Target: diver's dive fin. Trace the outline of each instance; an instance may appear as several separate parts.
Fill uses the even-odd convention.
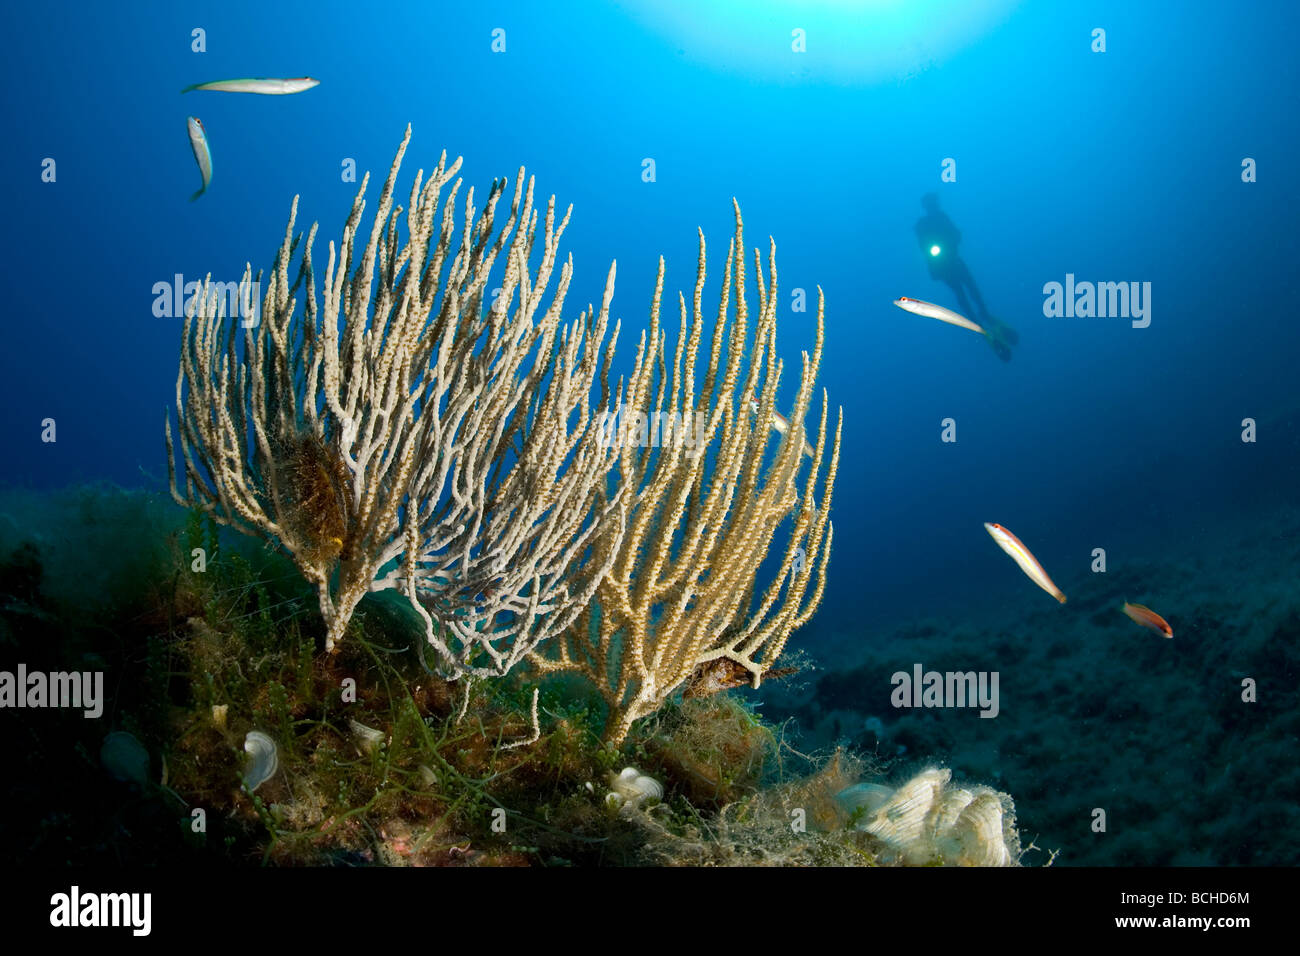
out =
[[[997,337],[1010,346],[1016,346],[1019,340],[1018,333],[1011,327],[998,318],[986,313],[984,319],[986,326],[995,332]]]
[[[1005,327],[994,326],[997,332],[986,332],[985,336],[990,345],[999,358],[1003,361],[1010,361],[1012,356],[1010,347],[1007,342],[1002,336]]]

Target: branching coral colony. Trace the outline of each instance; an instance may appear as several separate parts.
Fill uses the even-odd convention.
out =
[[[798,474],[804,454],[804,425],[822,349],[824,301],[819,289],[817,339],[813,357],[804,352],[802,376],[794,408],[770,462],[765,453],[773,434],[776,391],[783,365],[775,356],[777,292],[774,242],[769,253],[770,282],[764,282],[759,253],[755,250],[759,305],[752,359],[746,364],[747,310],[742,219],[736,206],[736,232],[729,249],[718,312],[702,386],[697,392],[696,369],[705,322],[701,307],[706,270],[705,242],[701,231],[696,283],[691,310],[679,294],[680,322],[670,374],[660,314],[665,266],[661,258],[648,335],[642,337],[632,375],[619,397],[631,410],[654,409],[653,414],[634,414],[619,430],[618,489],[636,488],[627,501],[629,524],[621,534],[598,534],[594,545],[598,563],[611,565],[580,622],[532,659],[542,669],[580,672],[599,688],[610,710],[605,739],[620,744],[635,720],[651,713],[691,678],[696,695],[734,685],[742,674],[756,687],[779,655],[792,631],[807,621],[822,597],[831,539],[828,512],[838,461],[842,420],[838,421],[820,503],[815,500],[815,480],[826,449],[827,402],[825,394],[813,462],[800,492]],[[772,581],[760,592],[758,580],[778,528],[789,516],[793,522]],[[670,441],[646,441],[646,422],[680,423]],[[728,307],[734,281],[736,314],[728,329]],[[694,417],[699,429],[680,428]]]
[[[496,224],[505,181],[495,183],[481,212],[468,189],[458,244],[455,213],[460,161],[441,159],[427,182],[416,173],[402,243],[392,191],[410,135],[409,126],[382,190],[367,243],[355,253],[368,177],[362,183],[337,250],[332,241],[319,303],[312,256],[316,225],[309,233],[292,283],[297,198],[265,292],[259,323],[240,322],[206,281],[186,314],[177,387],[179,461],[169,415],[166,430],[171,491],[177,501],[283,548],[317,592],[329,650],[342,639],[357,603],[368,592],[397,588],[424,619],[427,639],[449,676],[502,676],[525,658],[542,671],[574,671],[593,683],[610,706],[606,737],[613,744],[687,682],[700,694],[745,680],[757,686],[793,631],[810,617],[822,596],[831,536],[828,515],[841,438],[838,423],[819,501],[814,489],[828,445],[826,395],[814,450],[803,437],[822,345],[822,299],[819,291],[816,349],[807,355],[794,408],[787,421],[774,408],[782,364],[775,358],[776,276],[773,245],[766,283],[756,249],[759,312],[749,357],[742,225],[739,210],[702,387],[695,372],[705,323],[701,306],[706,261],[702,234],[693,309],[684,301],[671,374],[659,312],[665,270],[661,259],[648,336],[643,333],[630,379],[608,382],[619,325],[609,328],[615,269],[609,271],[601,303],[567,325],[560,318],[573,267],[568,259],[543,310],[568,212],[557,222],[553,196],[542,219],[520,169],[506,221]],[[789,532],[767,587],[757,581],[781,525]],[[489,295],[489,274],[504,254],[500,291]],[[649,436],[645,424],[676,421],[666,435]],[[253,288],[250,266],[241,281],[241,297]],[[801,488],[799,476],[805,452],[813,458]]]
[[[186,494],[178,492],[169,420],[167,434],[173,497],[209,510],[218,521],[279,543],[317,590],[330,650],[342,637],[356,604],[366,592],[400,587],[428,622],[429,640],[454,674],[503,675],[530,649],[567,625],[586,603],[603,571],[586,554],[589,535],[608,521],[618,535],[620,500],[597,512],[588,507],[613,462],[613,451],[602,443],[586,406],[607,328],[612,272],[601,310],[561,329],[559,317],[573,266],[566,262],[547,310],[538,315],[568,216],[556,224],[553,199],[546,211],[541,261],[535,275],[527,272],[538,220],[531,179],[524,190],[521,170],[506,223],[494,229],[504,182],[495,184],[477,218],[470,189],[459,246],[451,257],[457,179],[436,226],[439,197],[460,166],[443,158],[424,187],[417,173],[407,216],[408,242],[400,243],[392,191],[409,136],[409,127],[383,188],[368,242],[355,262],[354,241],[364,207],[365,180],[353,204],[339,252],[331,242],[321,305],[317,304],[310,231],[295,282],[288,282],[296,202],[265,295],[260,324],[244,329],[242,353],[235,322],[206,283],[185,322],[177,397]],[[504,249],[507,263],[494,308],[484,309],[489,272]],[[296,294],[301,287],[307,299],[299,317]],[[611,362],[616,329],[603,356]],[[512,316],[506,307],[520,293]]]

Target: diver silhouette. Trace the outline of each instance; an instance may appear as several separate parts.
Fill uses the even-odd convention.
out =
[[[927,193],[921,199],[925,214],[915,224],[916,234],[932,278],[942,281],[950,288],[957,299],[962,314],[970,318],[982,327],[991,346],[1001,360],[1010,361],[1011,347],[1017,343],[1018,335],[1014,330],[989,313],[973,276],[959,253],[961,233],[939,206],[938,197],[933,193]]]

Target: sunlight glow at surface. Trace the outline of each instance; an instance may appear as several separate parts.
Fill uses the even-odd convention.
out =
[[[918,75],[991,32],[1008,16],[1020,0],[802,0],[715,0],[711,2],[683,2],[679,0],[628,0],[626,6],[646,28],[656,31],[678,47],[683,55],[703,65],[772,80],[828,82],[849,84],[883,80],[900,81]],[[794,30],[802,30],[807,52],[793,52]]]
[[[940,254],[941,250],[940,246],[936,244],[931,246],[930,251],[929,249],[931,257],[936,257]]]

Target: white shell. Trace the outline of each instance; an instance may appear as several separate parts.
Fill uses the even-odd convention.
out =
[[[1011,864],[1011,854],[1005,843],[1003,824],[1003,808],[999,795],[988,789],[976,794],[949,831],[940,835],[937,844],[951,862],[967,866],[1005,866]]]
[[[619,775],[609,774],[612,791],[606,798],[609,805],[634,809],[647,800],[661,800],[663,795],[662,784],[650,777],[642,774],[635,768],[630,766],[624,768]]]
[[[904,848],[918,840],[925,831],[927,822],[943,788],[950,779],[951,772],[945,768],[930,768],[911,779],[896,791],[862,828],[895,847]]]
[[[612,778],[612,785],[615,791],[626,799],[661,799],[663,794],[662,784],[650,777],[643,775],[636,768],[628,766],[624,768],[617,777]]]
[[[975,798],[975,794],[968,790],[959,788],[949,788],[941,797],[933,828],[936,835],[941,835],[952,829],[956,824],[961,815]]]
[[[385,735],[382,731],[368,726],[349,718],[348,724],[351,730],[358,739],[360,747],[365,753],[369,753],[384,741]]]
[[[851,814],[861,810],[860,820],[869,820],[893,794],[894,789],[885,785],[870,783],[859,783],[837,793],[835,798],[845,812]]]
[[[267,735],[258,731],[251,731],[246,736],[243,749],[251,756],[243,775],[243,783],[248,792],[252,793],[263,783],[274,775],[278,767],[278,749],[274,741]]]
[[[147,751],[135,736],[125,731],[113,731],[106,736],[100,749],[100,758],[106,770],[118,781],[143,785],[148,781],[149,775],[150,759]]]

